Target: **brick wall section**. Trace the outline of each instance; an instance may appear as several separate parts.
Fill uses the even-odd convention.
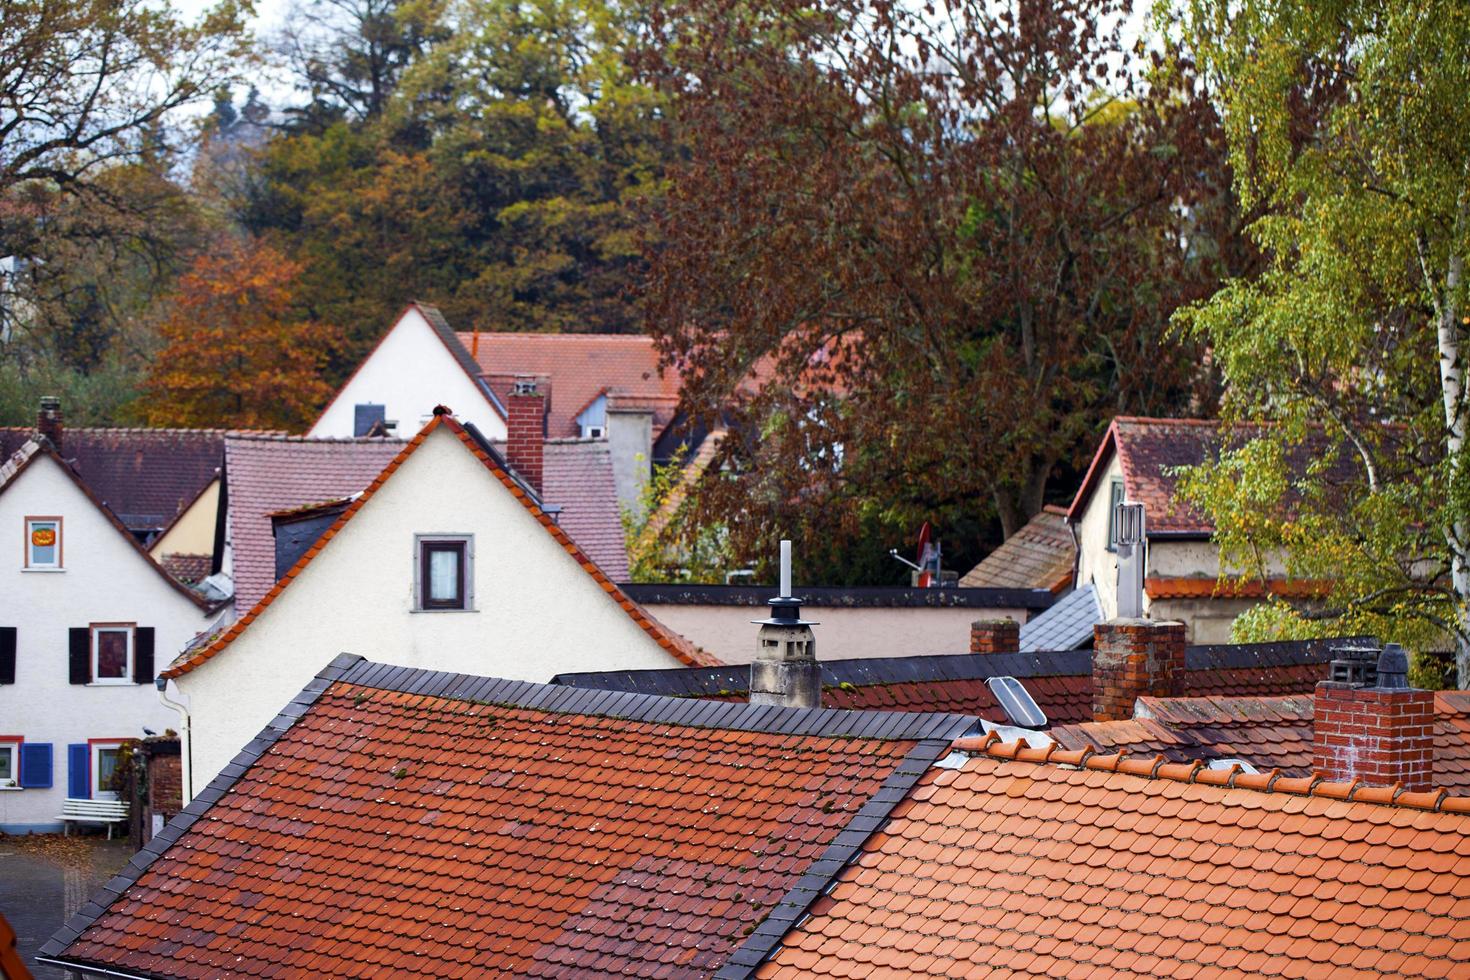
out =
[[[970,652],[975,654],[996,653],[1015,653],[1019,651],[1019,625],[1013,618],[1002,618],[978,620],[971,623],[970,638]]]
[[[1434,692],[1412,689],[1357,688],[1343,683],[1323,681],[1316,686],[1314,710],[1314,768],[1333,781],[1363,780],[1367,785],[1386,786],[1401,782],[1408,791],[1427,791],[1433,786]]]
[[[152,813],[164,815],[165,820],[170,819],[182,809],[182,780],[181,757],[177,754],[151,756],[149,762],[148,804]]]
[[[1133,718],[1135,701],[1139,696],[1176,697],[1181,695],[1184,675],[1186,627],[1184,623],[1172,621],[1157,622],[1145,619],[1116,619],[1094,626],[1093,678],[1093,718],[1098,721]]]
[[[543,462],[546,408],[540,378],[517,378],[507,401],[507,463],[540,495],[543,489]]]

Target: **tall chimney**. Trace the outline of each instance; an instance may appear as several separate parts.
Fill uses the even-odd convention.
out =
[[[545,400],[537,378],[525,376],[515,378],[508,401],[507,440],[507,461],[534,490],[539,497],[543,491],[543,461],[546,426]]]
[[[1136,699],[1140,696],[1175,697],[1182,693],[1185,667],[1185,623],[1175,621],[1155,621],[1144,619],[1115,619],[1094,626],[1094,647],[1092,663],[1093,717],[1095,721],[1119,720],[1133,718]]]
[[[1002,653],[1019,653],[1019,625],[1014,619],[1007,617],[972,621],[970,632],[970,653],[975,654]]]
[[[815,641],[811,626],[816,624],[800,619],[800,600],[791,596],[790,541],[781,540],[780,596],[769,601],[771,617],[756,622],[761,627],[758,634],[758,652],[750,668],[749,703],[754,704],[813,708],[821,706],[821,671],[815,655]]]
[[[58,453],[62,451],[64,436],[63,415],[59,396],[42,396],[40,400],[36,428],[39,435],[46,437]]]
[[[1371,786],[1388,786],[1400,782],[1407,791],[1425,791],[1433,787],[1434,695],[1429,691],[1410,688],[1407,681],[1408,657],[1401,645],[1387,644],[1379,655],[1373,687],[1342,681],[1321,681],[1315,688],[1313,748],[1314,768],[1333,781],[1359,779]]]

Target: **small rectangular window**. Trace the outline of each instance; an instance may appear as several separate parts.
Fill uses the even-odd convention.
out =
[[[133,673],[132,668],[134,631],[131,625],[92,626],[92,683],[109,684],[133,683]]]
[[[1113,552],[1117,550],[1114,544],[1117,506],[1125,500],[1125,491],[1124,482],[1120,479],[1114,478],[1111,483],[1110,488],[1107,529],[1107,542],[1106,547],[1108,551]]]
[[[91,740],[91,797],[96,800],[117,800],[120,796],[119,789],[114,782],[122,744],[121,740]]]
[[[60,517],[26,517],[25,522],[25,568],[38,570],[62,568],[62,521]]]
[[[417,541],[416,568],[416,586],[417,608],[424,611],[445,610],[466,610],[472,607],[472,555],[469,536],[420,536]]]
[[[5,740],[0,742],[0,787],[10,788],[19,786],[19,740]]]

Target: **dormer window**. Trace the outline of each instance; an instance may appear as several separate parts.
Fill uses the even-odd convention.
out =
[[[606,431],[605,426],[599,425],[584,425],[582,428],[583,439],[603,439],[606,435]]]
[[[59,570],[63,567],[62,560],[62,519],[58,517],[26,517],[25,522],[25,568],[29,570]]]
[[[463,611],[473,609],[473,579],[472,575],[473,539],[472,535],[416,535],[415,576],[416,611]]]

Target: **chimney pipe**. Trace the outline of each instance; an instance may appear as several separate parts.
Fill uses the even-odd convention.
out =
[[[810,627],[817,624],[800,619],[800,600],[791,595],[791,561],[790,542],[784,539],[781,543],[780,596],[769,601],[771,617],[754,622],[761,626],[758,635],[758,652],[750,668],[749,702],[753,704],[816,708],[821,706],[821,673],[815,654],[815,638]]]
[[[1121,720],[1133,718],[1136,699],[1141,696],[1176,697],[1182,694],[1185,664],[1185,624],[1177,621],[1155,621],[1144,619],[1116,619],[1094,626],[1094,647],[1092,663],[1093,717],[1095,721]]]
[[[507,407],[507,461],[540,497],[543,492],[543,464],[546,423],[545,399],[538,378],[522,376],[514,379]]]
[[[1343,681],[1321,681],[1315,688],[1313,738],[1314,768],[1330,780],[1343,781],[1358,779],[1371,786],[1389,786],[1399,782],[1407,791],[1425,791],[1432,788],[1434,755],[1434,694],[1409,687],[1407,679],[1408,657],[1401,645],[1387,644],[1377,659],[1376,680],[1372,687]]]
[[[44,436],[59,454],[63,449],[64,431],[63,417],[60,399],[56,396],[42,396],[40,400],[36,428],[39,435]]]
[[[970,654],[1011,653],[1019,652],[1019,625],[1013,618],[1004,617],[1000,618],[979,620],[972,622],[970,632]]]

